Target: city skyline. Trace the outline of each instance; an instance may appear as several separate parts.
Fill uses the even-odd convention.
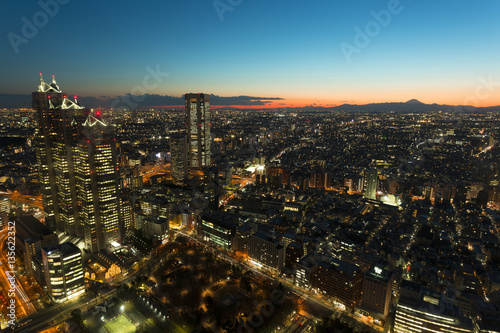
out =
[[[0,330],[15,333],[69,331],[123,333],[199,332],[378,333],[500,333],[500,88],[499,43],[495,43],[500,3],[493,0],[459,3],[404,0],[286,2],[237,0],[112,2],[57,0],[30,0],[3,3],[1,71],[0,90],[0,302]]]
[[[136,7],[128,0],[117,6],[112,4],[64,2],[48,2],[6,3],[3,9],[10,14],[2,24],[5,35],[2,45],[6,51],[1,56],[4,78],[0,87],[1,101],[6,104],[31,90],[31,80],[25,80],[41,72],[52,74],[84,97],[114,99],[123,94],[147,94],[173,96],[181,100],[183,92],[209,91],[218,96],[249,96],[253,98],[234,98],[221,104],[226,106],[273,107],[333,106],[344,104],[362,104],[382,102],[404,102],[414,98],[426,103],[483,106],[500,106],[500,99],[495,92],[499,85],[498,62],[494,56],[500,47],[491,41],[493,31],[499,31],[495,14],[500,5],[493,1],[456,6],[426,1],[380,1],[373,3],[357,2],[334,4],[325,1],[315,4],[295,3],[284,6],[274,3],[236,1],[231,4],[224,1],[189,3],[152,3],[148,6]],[[201,30],[204,43],[186,44],[186,40],[198,39]],[[189,13],[190,24],[185,24],[186,17],[181,13]]]

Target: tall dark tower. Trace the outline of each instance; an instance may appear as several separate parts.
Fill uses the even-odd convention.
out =
[[[42,188],[42,196],[46,224],[50,229],[85,238],[86,247],[93,252],[110,247],[111,242],[121,240],[117,161],[116,156],[116,145],[113,130],[103,122],[98,111],[94,114],[78,104],[77,99],[71,100],[61,91],[54,78],[50,85],[44,82],[40,74],[40,84],[37,91],[32,94],[34,107],[38,112],[39,127],[35,137],[37,160],[39,168],[39,178]]]
[[[378,183],[378,170],[376,169],[366,170],[366,187],[365,198],[376,200],[377,195]]]
[[[219,210],[219,201],[221,197],[222,186],[221,182],[219,178],[219,169],[215,166],[204,167],[204,192],[205,198],[208,201],[209,205],[208,205],[210,210]]]
[[[188,160],[188,150],[187,135],[184,133],[172,133],[170,136],[171,163],[171,174],[173,179],[178,182],[183,181],[189,177]]]
[[[203,167],[209,166],[211,164],[211,160],[210,113],[210,106],[209,95],[200,93],[196,94],[185,94],[185,102],[186,118],[188,141],[188,150],[189,154],[188,159],[189,166],[191,170],[203,170]]]

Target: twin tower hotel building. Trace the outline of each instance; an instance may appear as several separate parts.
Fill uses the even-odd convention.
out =
[[[110,249],[112,243],[123,239],[120,213],[119,178],[116,149],[116,140],[113,129],[102,120],[100,111],[92,112],[79,104],[76,98],[70,99],[59,87],[53,77],[51,84],[46,83],[40,74],[40,82],[37,91],[32,93],[32,104],[38,115],[38,131],[35,138],[37,161],[39,168],[39,180],[41,184],[45,223],[50,230],[62,232],[68,235],[84,238],[85,248],[92,252],[97,252],[102,249]]]

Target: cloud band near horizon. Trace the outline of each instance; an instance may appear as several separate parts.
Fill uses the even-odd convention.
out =
[[[166,106],[176,106],[183,107],[185,103],[184,100],[184,95],[179,97],[155,94],[147,94],[139,96],[133,95],[129,93],[121,96],[78,97],[79,104],[87,108],[109,108],[114,105],[117,108],[130,108],[125,101],[130,100],[134,101],[135,108],[140,108]],[[247,106],[251,107],[258,106],[265,106],[275,101],[282,101],[286,99],[278,97],[233,96],[226,97],[210,94],[210,104],[213,106]],[[17,94],[0,94],[0,108],[31,108],[31,95]]]

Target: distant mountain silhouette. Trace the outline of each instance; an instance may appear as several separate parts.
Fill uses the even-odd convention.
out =
[[[476,112],[483,113],[495,111],[500,111],[500,106],[486,107],[478,107],[458,105],[460,106],[433,104],[426,104],[414,99],[404,102],[380,103],[374,103],[362,105],[345,104],[331,108],[340,111],[345,111],[380,112],[385,112],[389,111],[402,112],[423,112],[436,111],[459,112]]]
[[[406,104],[425,104],[416,99],[412,99],[408,101],[407,100]]]
[[[434,104],[425,104],[416,99],[412,99],[405,102],[397,102],[375,103],[362,105],[350,104],[345,104],[333,107],[317,106],[313,105],[302,107],[284,107],[288,110],[333,110],[353,112],[359,111],[364,112],[385,112],[389,111],[400,112],[423,112],[436,111],[459,112],[476,112],[480,113],[493,112],[500,112],[500,106],[483,107],[463,106],[458,106]],[[247,110],[246,105],[253,107],[260,106],[264,107],[271,101],[279,101],[284,99],[277,97],[256,97],[246,96],[222,97],[215,95],[210,96],[212,106],[230,106],[239,105],[235,109]],[[136,104],[138,108],[159,106],[156,108],[162,108],[161,105],[173,106],[184,107],[184,101],[183,97],[163,95],[147,94],[141,102]],[[31,95],[25,94],[0,94],[0,108],[31,108]],[[100,97],[79,97],[79,102],[84,106],[90,108],[102,107],[106,108],[111,106],[115,100],[120,101],[122,97],[98,96]],[[118,107],[128,106],[123,103],[118,103]]]

